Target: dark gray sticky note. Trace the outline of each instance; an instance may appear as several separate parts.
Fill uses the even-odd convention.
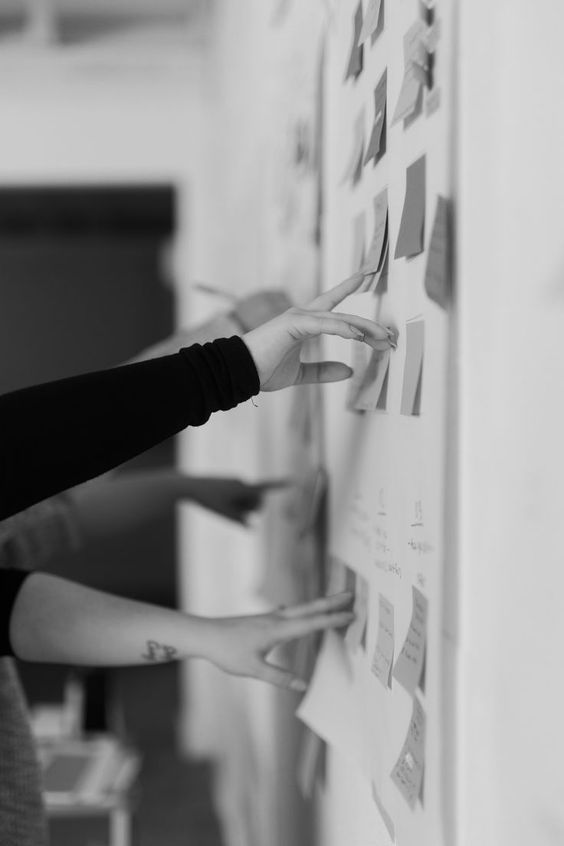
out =
[[[408,323],[406,327],[406,352],[400,413],[406,415],[415,415],[420,413],[420,397],[423,372],[424,346],[424,322],[420,320]]]
[[[450,293],[451,264],[450,259],[451,252],[449,204],[445,197],[438,195],[437,202],[428,254],[424,283],[427,295],[442,308],[446,308]]]
[[[375,116],[371,134],[364,160],[365,165],[373,158],[375,166],[385,153],[387,141],[386,127],[387,72],[385,70],[374,91],[374,112]]]
[[[385,688],[391,688],[392,684],[392,671],[394,656],[394,609],[391,603],[380,593],[379,602],[379,608],[378,631],[374,655],[372,661],[371,670]]]
[[[395,251],[394,258],[415,256],[424,250],[425,205],[426,201],[426,165],[425,156],[422,156],[409,166],[406,173],[406,189],[401,222]]]
[[[345,75],[345,81],[350,77],[357,78],[363,69],[363,46],[359,41],[363,23],[362,1],[360,0],[356,9],[354,17],[352,42]]]
[[[411,809],[414,810],[418,797],[422,796],[423,791],[422,787],[425,759],[426,716],[421,704],[415,696],[413,702],[412,714],[406,737],[399,756],[391,774],[392,780],[395,784]]]
[[[388,229],[388,200],[387,189],[383,189],[373,200],[374,216],[374,229],[372,239],[362,266],[362,271],[367,274],[370,273],[375,273],[381,270],[385,255],[385,249],[387,245]]]
[[[407,634],[399,656],[393,670],[393,677],[412,695],[421,684],[425,662],[427,634],[427,623],[428,605],[426,597],[413,585],[412,589],[413,599],[412,616]]]
[[[382,0],[369,0],[361,30],[359,37],[359,43],[362,44],[379,29],[383,3]]]

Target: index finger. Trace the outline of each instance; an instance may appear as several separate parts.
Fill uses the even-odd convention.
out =
[[[283,479],[275,479],[258,482],[253,485],[254,489],[260,492],[287,488],[296,484],[296,481],[290,478]]]
[[[311,302],[306,308],[308,310],[318,310],[329,311],[337,305],[348,296],[356,291],[360,286],[364,279],[364,274],[360,271],[355,273],[330,290],[324,293]]]

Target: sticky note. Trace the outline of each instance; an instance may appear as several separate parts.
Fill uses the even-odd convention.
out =
[[[372,159],[376,165],[386,151],[386,118],[387,96],[387,72],[385,70],[374,91],[374,121],[364,160],[365,165]]]
[[[373,781],[372,783],[372,793],[374,801],[379,811],[382,820],[392,841],[395,842],[395,828],[393,820],[385,808],[379,793]]]
[[[407,169],[405,197],[394,258],[411,257],[423,251],[424,247],[425,206],[426,200],[426,166],[425,155],[413,162]]]
[[[407,634],[399,656],[393,670],[393,676],[410,694],[414,693],[418,686],[424,688],[424,677],[426,646],[428,605],[426,597],[413,585],[412,590],[412,599],[413,603],[411,620]]]
[[[424,341],[424,324],[422,320],[409,322],[406,326],[406,351],[400,412],[405,415],[420,415],[420,407],[423,371]]]
[[[391,688],[392,684],[392,671],[394,655],[394,610],[392,604],[380,593],[379,604],[378,631],[375,649],[371,667],[372,671],[385,688]]]
[[[356,118],[353,129],[353,137],[350,156],[342,179],[342,183],[350,181],[354,186],[361,179],[364,154],[364,141],[365,143],[364,129],[365,117],[364,110],[361,110]]]
[[[385,257],[385,248],[387,244],[388,234],[388,200],[387,189],[383,189],[373,200],[374,220],[374,229],[372,239],[362,266],[363,273],[375,273],[380,271]]]
[[[356,389],[355,395],[350,405],[353,409],[359,411],[374,411],[378,409],[385,410],[386,404],[387,385],[390,357],[390,349],[386,350],[372,350],[368,363]]]
[[[353,220],[353,237],[351,263],[351,273],[357,272],[363,265],[365,257],[365,212],[360,212]]]
[[[382,11],[382,0],[369,0],[359,37],[359,43],[362,44],[379,29],[380,20]]]
[[[356,9],[353,21],[353,30],[352,41],[345,76],[345,81],[351,77],[357,78],[362,71],[363,67],[363,45],[359,41],[363,23],[362,1],[360,0]]]
[[[395,784],[411,809],[414,810],[418,797],[422,798],[425,755],[426,717],[422,706],[418,699],[414,696],[412,713],[406,737],[399,756],[391,774],[392,780]]]
[[[446,308],[450,290],[450,251],[449,210],[448,201],[440,194],[437,198],[437,202],[428,254],[424,285],[428,296],[441,307]]]
[[[425,48],[424,38],[426,33],[426,27],[423,21],[419,20],[412,25],[404,36],[404,75],[400,92],[392,120],[392,125],[420,113],[422,104],[422,89],[427,81],[427,73],[425,69],[427,62],[427,52]]]
[[[366,649],[366,633],[368,614],[368,608],[369,588],[368,583],[363,576],[357,574],[356,578],[354,612],[356,617],[348,628],[345,637],[345,642],[351,651],[357,651],[361,646]]]

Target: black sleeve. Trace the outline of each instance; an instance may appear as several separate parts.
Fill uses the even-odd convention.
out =
[[[12,569],[0,569],[0,656],[13,655],[9,632],[12,609],[20,589],[23,583],[30,573],[25,571]]]
[[[202,425],[216,409],[227,410],[258,393],[260,386],[255,364],[244,342],[237,336],[183,349],[178,354],[62,380],[0,396],[0,520],[46,498],[103,473],[135,456],[190,425]]]

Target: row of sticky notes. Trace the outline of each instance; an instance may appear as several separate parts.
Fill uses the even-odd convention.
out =
[[[379,595],[378,631],[371,669],[375,676],[386,689],[391,689],[393,677],[413,697],[412,713],[404,743],[390,775],[412,810],[419,798],[422,802],[425,749],[425,738],[426,720],[425,712],[416,694],[417,688],[424,692],[426,663],[428,604],[426,597],[413,585],[412,590],[412,614],[408,630],[399,655],[394,665],[395,642],[393,605],[383,594]],[[369,588],[367,580],[357,574],[355,594],[355,619],[346,631],[345,642],[350,649],[366,648],[366,634],[369,605]]]

